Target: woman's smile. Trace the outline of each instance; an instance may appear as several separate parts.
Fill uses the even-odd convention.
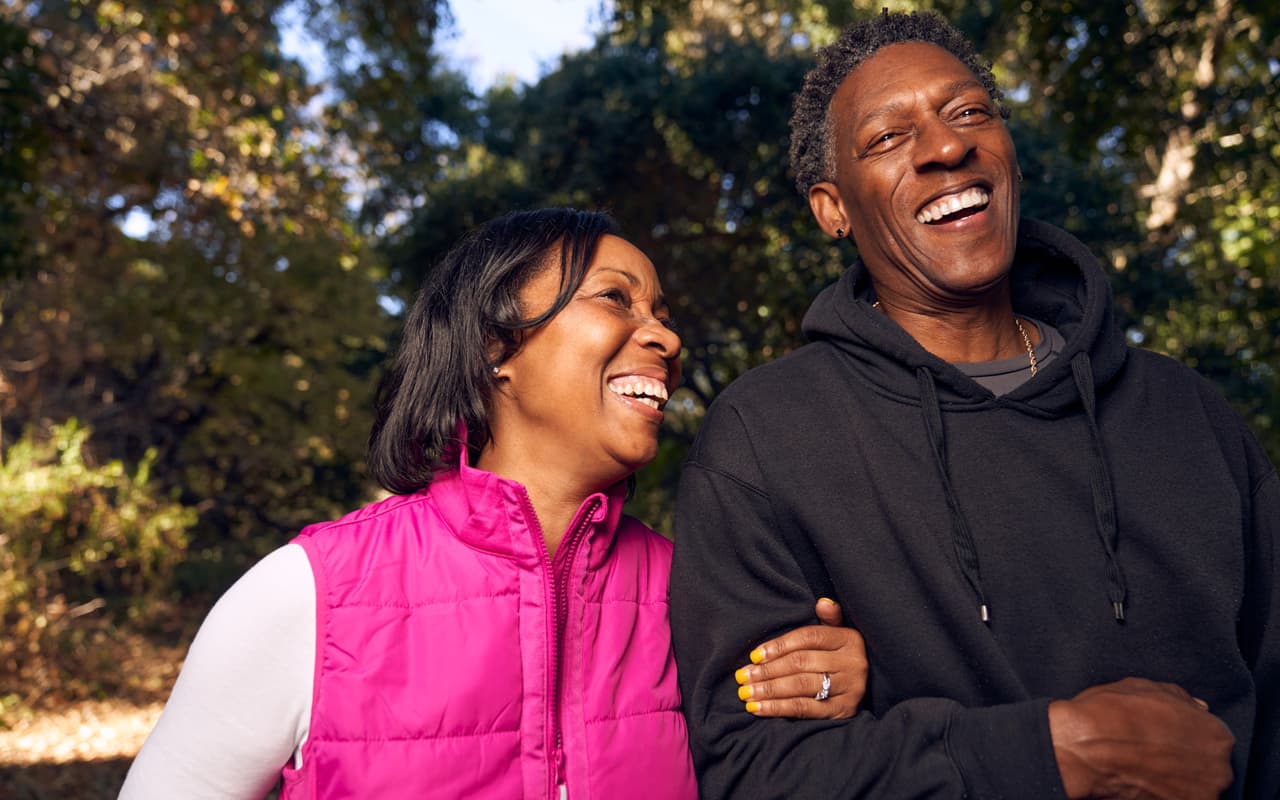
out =
[[[668,377],[665,373],[660,379],[641,374],[628,374],[611,378],[608,383],[608,389],[630,408],[660,422],[663,417],[663,409],[670,395],[666,385]]]

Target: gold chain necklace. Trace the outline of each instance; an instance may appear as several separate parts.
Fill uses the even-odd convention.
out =
[[[1028,335],[1020,319],[1015,316],[1014,320],[1018,331],[1024,343],[1029,361],[1029,369],[1031,377],[1036,375],[1038,368],[1034,348]],[[880,300],[875,300],[872,305],[872,308],[877,309],[881,308]]]
[[[1037,362],[1033,346],[1027,333],[1019,318],[1015,317],[1015,324],[1024,342],[1029,360],[1030,364],[1030,373],[1033,377],[1037,372]]]

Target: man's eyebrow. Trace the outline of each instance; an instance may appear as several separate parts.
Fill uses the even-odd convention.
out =
[[[905,108],[904,104],[897,102],[891,102],[867,112],[857,119],[856,125],[860,126],[887,117],[903,113]],[[945,85],[943,89],[946,94],[952,97],[973,89],[981,90],[986,95],[986,87],[978,80],[971,78],[957,80]]]
[[[856,120],[855,127],[879,120],[883,118],[901,114],[904,110],[905,106],[897,102],[892,102],[871,110],[862,115]]]
[[[973,89],[979,89],[986,95],[988,94],[985,86],[979,80],[972,78],[956,80],[945,87],[948,92],[953,95],[957,95],[965,91]]]

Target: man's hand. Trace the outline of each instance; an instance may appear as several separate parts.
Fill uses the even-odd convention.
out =
[[[1068,798],[1159,798],[1163,800],[1199,800],[1218,797],[1232,781],[1230,759],[1234,738],[1222,721],[1208,711],[1206,705],[1177,685],[1130,677],[1118,682],[1091,687],[1067,701],[1055,701],[1049,705],[1049,723],[1057,761]]]

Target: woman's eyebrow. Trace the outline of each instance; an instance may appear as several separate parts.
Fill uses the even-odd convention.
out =
[[[633,286],[638,286],[640,282],[639,278],[625,269],[605,266],[597,270],[600,272],[612,272],[622,276]]]

